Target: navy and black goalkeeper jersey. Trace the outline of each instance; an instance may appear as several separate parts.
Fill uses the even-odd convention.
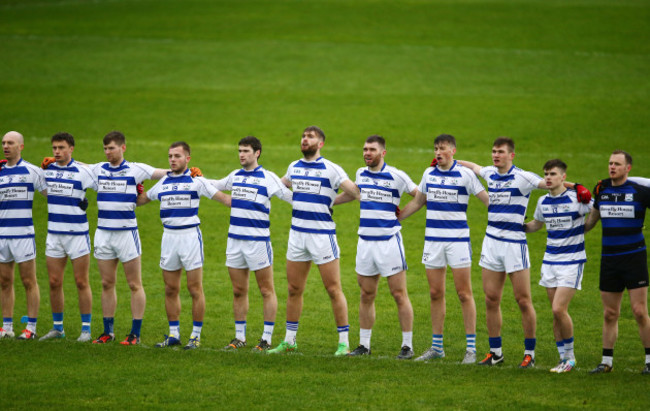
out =
[[[646,249],[645,239],[642,232],[645,216],[645,209],[650,207],[650,189],[627,180],[623,185],[604,187],[595,197],[594,208],[599,210],[602,223],[602,256],[609,256],[624,255],[642,251]]]

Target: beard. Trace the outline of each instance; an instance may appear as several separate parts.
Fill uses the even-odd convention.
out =
[[[301,146],[301,150],[305,158],[306,157],[310,157],[316,154],[318,150],[317,147],[313,146],[309,146],[311,147],[303,148]]]

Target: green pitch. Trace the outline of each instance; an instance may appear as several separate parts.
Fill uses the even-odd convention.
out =
[[[539,173],[545,160],[559,156],[569,164],[568,178],[591,187],[604,176],[610,151],[623,148],[634,155],[633,175],[650,176],[650,82],[650,3],[641,0],[401,1],[339,1],[1,0],[0,9],[0,130],[18,130],[26,136],[25,159],[35,163],[51,153],[49,139],[56,131],[69,131],[78,140],[74,158],[90,163],[103,161],[101,137],[114,128],[127,134],[127,159],[165,168],[168,144],[185,139],[193,148],[192,165],[201,167],[206,177],[219,178],[238,167],[236,142],[245,135],[256,135],[265,144],[260,164],[282,176],[290,162],[300,157],[298,136],[306,125],[317,124],[328,134],[322,155],[344,167],[350,176],[363,164],[361,149],[366,136],[379,133],[388,139],[387,163],[405,170],[418,183],[432,156],[432,139],[441,132],[453,134],[459,141],[457,158],[489,165],[491,142],[499,135],[513,136],[517,144],[516,166]],[[587,235],[588,262],[584,281],[569,310],[574,320],[578,369],[564,376],[547,372],[558,360],[551,329],[552,318],[544,290],[537,285],[546,236],[542,233],[529,235],[533,297],[538,316],[537,369],[517,370],[523,351],[523,333],[509,283],[503,301],[505,366],[495,369],[460,366],[465,344],[460,307],[449,276],[445,344],[447,358],[430,364],[395,361],[401,340],[396,310],[384,281],[380,286],[370,359],[333,358],[337,337],[329,301],[316,269],[310,273],[299,331],[299,355],[271,357],[219,351],[234,335],[231,288],[224,262],[229,212],[221,205],[203,200],[200,212],[206,252],[204,288],[208,307],[200,351],[153,350],[167,330],[163,283],[158,266],[161,226],[156,203],[137,210],[143,249],[143,280],[148,299],[140,347],[80,345],[74,342],[81,328],[71,271],[66,274],[65,342],[0,341],[0,408],[63,407],[398,408],[594,407],[599,408],[646,408],[648,380],[640,375],[644,352],[625,296],[612,375],[593,377],[586,373],[600,361],[602,310],[598,289],[600,228]],[[420,261],[424,227],[423,210],[404,223],[410,297],[415,310],[414,347],[418,354],[430,346],[429,291]],[[358,288],[354,271],[358,203],[336,207],[343,287],[348,300],[352,346],[358,342]],[[290,219],[289,206],[274,199],[271,228],[275,255],[275,280],[279,303],[273,345],[283,339],[286,301],[285,255]],[[486,209],[474,198],[469,209],[474,255],[473,284],[478,313],[477,343],[480,357],[488,349],[478,255],[486,223]],[[41,305],[38,330],[42,335],[52,327],[45,262],[46,204],[40,196],[34,203]],[[128,288],[119,271],[116,332],[121,340],[130,328]],[[262,333],[261,297],[251,281],[248,341],[253,344]],[[90,273],[94,299],[93,337],[101,333],[100,278],[93,260]],[[185,342],[191,330],[190,299],[183,289],[181,328]],[[24,292],[16,275],[15,327],[25,311]],[[97,210],[92,192],[89,218],[93,232]],[[530,199],[529,218],[540,192]]]

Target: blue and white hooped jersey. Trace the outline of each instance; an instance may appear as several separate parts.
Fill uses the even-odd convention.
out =
[[[291,163],[284,177],[291,182],[293,193],[292,200],[293,204],[291,230],[319,234],[335,234],[335,224],[329,210],[333,205],[338,189],[342,182],[349,179],[344,170],[339,166],[326,159],[320,157],[314,161],[297,160]]]
[[[35,234],[32,216],[32,211],[34,192],[46,190],[47,186],[41,169],[21,158],[15,166],[4,165],[0,171],[0,238],[33,238]]]
[[[359,168],[356,173],[356,183],[360,190],[360,223],[358,231],[359,237],[365,240],[374,241],[388,240],[401,230],[401,226],[395,214],[396,209],[400,202],[403,192],[409,193],[418,188],[406,173],[391,166],[384,164],[380,171],[374,172],[367,167]]]
[[[602,226],[602,256],[617,256],[640,252],[647,249],[643,232],[646,208],[650,208],[650,188],[633,182],[628,179],[625,183],[619,186],[604,187],[596,197],[594,203],[594,208],[599,210]]]
[[[91,170],[97,178],[98,192],[97,196],[98,214],[97,229],[114,230],[130,230],[137,229],[137,222],[135,213],[137,194],[136,186],[146,179],[150,179],[156,168],[142,163],[131,163],[124,160],[118,167],[112,167],[109,162],[99,163],[91,166]]]
[[[223,179],[209,181],[220,191],[226,190],[231,191],[231,211],[228,237],[241,240],[260,241],[270,241],[270,222],[269,215],[271,207],[270,197],[274,196],[290,201],[291,193],[276,174],[263,168],[262,166],[258,166],[254,170],[248,171],[244,169],[235,170]]]
[[[430,167],[425,170],[418,189],[426,196],[426,204],[427,208],[426,217],[425,241],[447,241],[470,242],[470,233],[466,213],[470,196],[483,192],[484,188],[474,173],[470,170],[455,161],[449,170],[442,170],[437,167]]]
[[[156,200],[160,201],[160,217],[165,229],[170,229],[174,230],[195,227],[200,225],[200,220],[198,214],[200,199],[200,195],[211,199],[218,191],[215,187],[210,184],[204,177],[192,177],[188,168],[184,173],[177,175],[170,173],[154,185],[146,194],[150,200]]]
[[[97,190],[96,180],[92,173],[86,166],[80,165],[73,159],[65,166],[60,166],[55,163],[50,164],[47,169],[43,171],[48,188],[48,233],[55,234],[82,235],[88,234],[89,228],[86,212],[77,206],[85,196],[86,188]]]
[[[483,167],[480,172],[481,177],[487,182],[490,201],[488,209],[488,223],[486,231],[486,236],[502,241],[526,244],[526,238],[523,226],[530,193],[537,188],[542,178],[533,173],[519,169],[513,165],[506,174],[499,174],[496,166]]]
[[[561,194],[555,197],[547,194],[539,198],[533,219],[546,223],[547,235],[547,243],[546,250],[543,260],[543,264],[560,265],[578,264],[586,262],[586,258],[584,238],[584,232],[585,215],[590,212],[592,204],[583,204],[578,201],[576,191],[572,190],[566,190]]]

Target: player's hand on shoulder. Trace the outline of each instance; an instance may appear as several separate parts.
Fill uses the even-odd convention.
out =
[[[434,157],[431,162],[430,165],[430,167],[435,167],[438,163],[438,161],[436,157]]]
[[[202,171],[197,167],[191,167],[190,169],[190,173],[191,177],[203,177]]]
[[[6,159],[2,159],[1,161],[0,159],[0,170],[7,164],[7,160]]]
[[[594,189],[594,195],[599,195],[599,194],[604,188],[612,186],[611,185],[611,179],[606,179],[602,180],[599,180]]]
[[[47,169],[48,166],[56,161],[54,157],[44,157],[44,158],[41,164],[41,168],[43,169]]]
[[[579,201],[584,204],[589,204],[591,200],[592,197],[590,192],[587,188],[582,185],[578,183],[575,183],[574,189],[576,190],[577,196],[578,201]]]

